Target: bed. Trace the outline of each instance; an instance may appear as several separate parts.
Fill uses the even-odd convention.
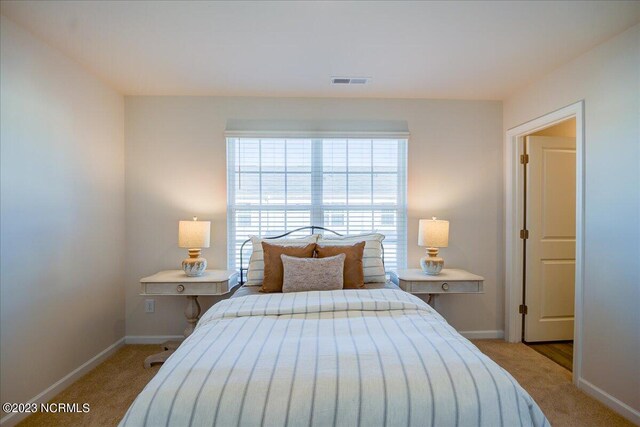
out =
[[[121,422],[121,426],[200,426],[205,425],[292,426],[543,426],[549,423],[529,394],[505,371],[454,330],[434,309],[420,299],[389,284],[384,283],[360,289],[261,294],[245,285],[230,299],[219,302],[204,314],[194,332],[167,361],[136,399]]]

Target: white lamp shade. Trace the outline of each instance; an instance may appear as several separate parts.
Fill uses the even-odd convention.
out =
[[[210,245],[210,221],[198,221],[195,220],[191,221],[179,221],[179,247],[184,248],[208,248]]]
[[[435,219],[421,219],[419,222],[419,229],[418,244],[419,246],[434,247],[448,247],[449,226],[449,222],[445,220],[439,220]]]

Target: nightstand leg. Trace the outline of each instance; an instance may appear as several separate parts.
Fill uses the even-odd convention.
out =
[[[188,325],[184,332],[185,339],[193,332],[201,313],[201,308],[197,299],[197,296],[187,296],[187,306],[185,309],[185,316],[187,319]],[[175,351],[181,343],[181,341],[169,341],[163,344],[164,351],[150,356],[145,359],[144,364],[144,368],[150,368],[152,364],[164,363]]]
[[[163,363],[173,354],[175,350],[171,349],[170,349],[147,357],[144,362],[144,368],[146,369],[150,368],[153,364],[162,363]]]
[[[196,325],[199,319],[199,315],[201,314],[201,308],[197,299],[197,296],[187,296],[188,301],[187,306],[185,310],[185,314],[188,323],[187,327],[184,332],[185,339],[193,332]]]
[[[189,295],[187,298],[187,308],[184,309],[184,314],[187,319],[187,329],[184,330],[184,337],[187,338],[193,331],[200,318],[201,308],[196,295]],[[144,362],[144,368],[150,368],[153,364],[166,362],[169,357],[173,354],[183,341],[168,341],[162,345],[164,351],[160,353],[154,354],[146,358]]]
[[[428,304],[435,309],[435,300],[436,294],[428,294],[427,304]]]

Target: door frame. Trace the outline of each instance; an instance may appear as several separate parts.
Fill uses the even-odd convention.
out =
[[[505,339],[509,342],[521,342],[522,332],[522,319],[518,309],[523,297],[523,267],[522,263],[523,243],[519,236],[523,221],[523,207],[524,197],[523,190],[524,172],[519,160],[524,151],[524,137],[537,131],[574,117],[576,121],[576,239],[575,284],[574,341],[573,366],[573,383],[577,385],[580,377],[582,356],[583,302],[584,258],[584,219],[585,215],[584,194],[585,149],[584,128],[584,100],[579,101],[507,130],[505,142],[505,309]]]

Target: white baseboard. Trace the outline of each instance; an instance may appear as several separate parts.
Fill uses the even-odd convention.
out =
[[[74,370],[52,385],[28,401],[28,403],[35,403],[39,404],[48,402],[58,394],[89,371],[94,368],[110,356],[124,344],[125,339],[121,338],[113,344],[108,347]],[[30,415],[29,413],[11,413],[0,419],[0,425],[4,427],[12,427]]]
[[[599,401],[624,417],[636,425],[640,425],[640,411],[635,409],[604,391],[598,387],[581,378],[578,381],[578,388],[585,393]]]
[[[184,335],[145,335],[141,336],[125,336],[124,340],[126,344],[161,344],[167,341],[176,340],[180,340],[184,339]]]
[[[504,330],[484,330],[482,331],[458,331],[462,336],[468,339],[504,339]]]

